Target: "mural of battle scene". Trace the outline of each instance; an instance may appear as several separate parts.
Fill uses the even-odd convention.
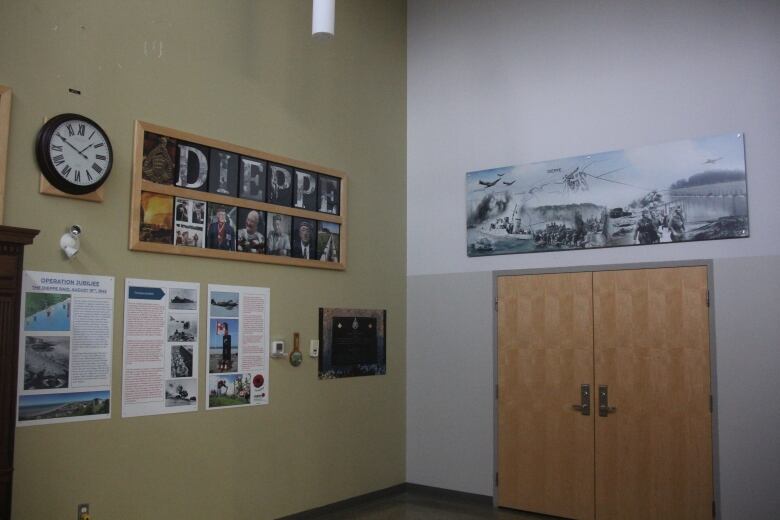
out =
[[[743,134],[731,134],[522,165],[466,173],[467,256],[478,256],[736,238],[749,236],[747,188]]]

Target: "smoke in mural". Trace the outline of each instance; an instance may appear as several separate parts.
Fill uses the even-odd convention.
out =
[[[724,135],[522,165],[466,173],[467,250],[468,256],[480,256],[736,238],[749,236],[747,189],[743,133]]]

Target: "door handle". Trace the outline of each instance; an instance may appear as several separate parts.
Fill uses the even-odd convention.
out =
[[[581,400],[580,404],[573,404],[572,407],[574,409],[581,412],[582,415],[589,416],[590,414],[590,388],[589,384],[581,384]]]
[[[599,416],[603,417],[607,417],[609,413],[613,413],[617,411],[615,406],[609,406],[608,401],[608,385],[599,385]]]

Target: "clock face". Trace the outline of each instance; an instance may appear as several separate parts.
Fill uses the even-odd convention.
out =
[[[48,121],[41,130],[36,148],[39,166],[49,182],[57,188],[70,194],[83,194],[96,190],[106,179],[110,173],[113,161],[111,144],[105,132],[93,121],[87,118],[73,114],[63,114]]]

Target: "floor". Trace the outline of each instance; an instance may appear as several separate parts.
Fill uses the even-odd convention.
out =
[[[493,508],[492,504],[486,500],[447,494],[415,489],[405,491],[389,496],[380,497],[356,504],[344,506],[330,512],[305,517],[326,520],[474,520],[487,519],[510,520],[535,520],[550,519],[554,517]]]

